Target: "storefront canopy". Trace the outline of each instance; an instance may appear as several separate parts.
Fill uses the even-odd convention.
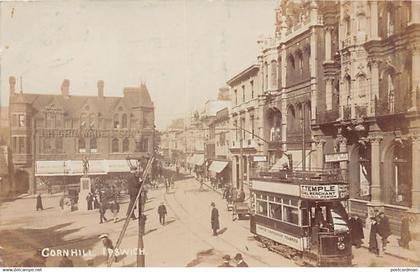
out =
[[[213,161],[210,166],[208,170],[216,173],[221,173],[225,168],[228,164],[228,162],[224,161]]]

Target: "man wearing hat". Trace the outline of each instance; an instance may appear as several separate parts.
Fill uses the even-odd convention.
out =
[[[229,255],[224,255],[223,258],[223,263],[217,267],[234,267],[229,263],[231,259]]]
[[[384,251],[388,242],[388,238],[391,234],[391,230],[389,220],[385,215],[384,212],[380,212],[378,216],[379,220],[378,219],[377,229],[378,233],[382,239],[382,248]]]
[[[218,234],[217,232],[220,227],[219,224],[219,216],[217,208],[216,209],[215,204],[213,201],[211,204],[212,208],[213,206],[211,213],[211,225],[213,232],[213,236],[217,236]]]
[[[108,260],[109,257],[111,252],[113,252],[114,248],[112,241],[108,236],[108,234],[104,234],[106,233],[102,234],[99,237],[102,241],[104,247],[105,255]],[[114,257],[116,257],[115,255]]]
[[[131,174],[128,179],[127,183],[128,189],[128,193],[130,197],[130,201],[128,207],[126,216],[127,215],[128,216],[135,202],[137,195],[139,191],[140,187],[139,179],[136,172],[137,168],[133,165],[130,169]],[[133,212],[131,216],[132,219],[136,219],[134,212]]]
[[[234,260],[237,264],[236,267],[248,267],[247,263],[244,261],[241,253],[237,253],[234,258]]]
[[[167,213],[167,210],[165,204],[164,206],[164,202],[161,202],[160,206],[158,208],[159,221],[161,225],[165,225],[165,217]]]

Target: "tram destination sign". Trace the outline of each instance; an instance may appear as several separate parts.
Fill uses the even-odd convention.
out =
[[[344,199],[349,197],[349,190],[348,185],[344,184],[321,185],[310,185],[304,184],[306,185],[300,185],[300,193],[302,198],[314,200],[327,200]]]

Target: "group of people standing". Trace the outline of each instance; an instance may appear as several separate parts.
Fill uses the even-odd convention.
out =
[[[236,264],[236,267],[248,267],[248,264],[244,261],[241,253],[237,253],[233,259],[233,260]],[[230,264],[231,259],[230,255],[224,255],[222,259],[223,259],[223,263],[217,267],[232,267],[234,266]]]
[[[375,254],[379,257],[382,257],[388,243],[388,238],[391,234],[390,224],[388,219],[383,212],[376,211],[374,216],[369,218],[370,223],[369,225],[367,221],[367,226],[370,227],[369,236],[369,251]]]

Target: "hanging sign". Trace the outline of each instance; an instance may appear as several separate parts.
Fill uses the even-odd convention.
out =
[[[333,162],[348,161],[349,159],[348,153],[346,152],[342,152],[344,153],[337,153],[325,154],[325,162],[328,163]]]

